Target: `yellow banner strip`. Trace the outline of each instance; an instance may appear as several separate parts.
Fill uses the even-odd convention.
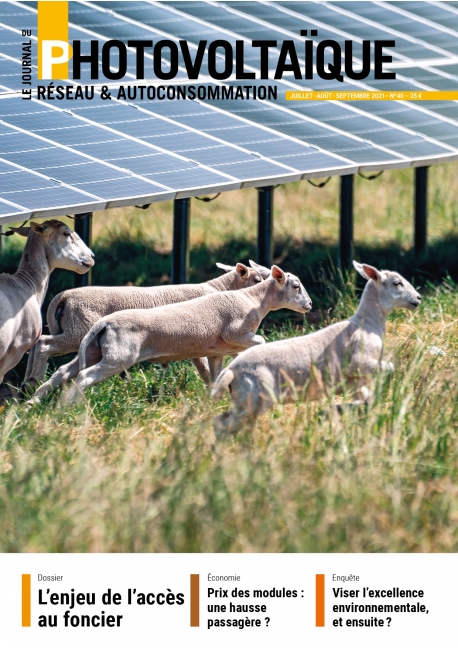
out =
[[[38,80],[44,78],[42,54],[44,40],[68,42],[68,2],[64,1],[52,1],[40,0],[38,3]],[[52,79],[68,79],[68,63],[57,63],[53,66],[52,75]],[[61,48],[57,47],[53,47],[52,51],[58,56],[61,52]]]
[[[334,100],[347,101],[378,100],[401,100],[405,101],[444,100],[458,100],[458,90],[454,91],[422,91],[417,91],[286,91],[286,99],[303,101],[306,100]]]

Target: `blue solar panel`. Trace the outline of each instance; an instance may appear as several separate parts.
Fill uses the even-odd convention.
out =
[[[23,129],[28,125],[29,133],[17,132],[13,135],[18,143],[8,155],[15,162],[27,158],[31,166],[48,167],[43,164],[48,152],[53,152],[54,158],[58,150],[62,160],[83,162],[88,158],[81,158],[82,153],[102,164],[109,162],[108,158],[117,157],[116,170],[130,171],[130,160],[133,155],[144,156],[147,161],[152,163],[153,168],[144,167],[146,173],[162,172],[168,164],[174,171],[179,170],[182,177],[182,181],[186,187],[190,186],[195,175],[195,163],[177,158],[166,152],[155,150],[141,142],[155,137],[146,135],[140,140],[128,140],[124,136],[129,134],[129,121],[120,121],[117,131],[103,129],[95,123],[89,123],[78,118],[76,109],[75,115],[32,101],[34,122],[32,130],[30,123],[30,117],[25,110],[24,103],[21,99],[8,99],[0,103],[0,117],[5,124]],[[209,186],[233,179],[216,174],[209,169],[201,170],[200,179],[206,179]],[[131,107],[116,104],[123,116],[129,107],[133,118],[143,115]],[[154,153],[161,155],[162,160],[158,161],[149,155]],[[95,112],[91,102],[89,111]],[[185,148],[187,143],[183,142],[180,148]],[[105,112],[101,110],[97,113],[102,116]],[[49,166],[55,167],[54,159]],[[65,148],[58,149],[55,144]],[[33,138],[32,133],[39,137]],[[152,180],[148,175],[148,182]],[[155,188],[150,188],[151,193]],[[176,189],[168,187],[164,189]]]
[[[21,208],[17,207],[12,204],[7,202],[8,201],[0,199],[0,217],[4,217],[6,220],[6,217],[17,217],[18,220],[23,216],[27,214],[25,210]]]
[[[450,159],[458,155],[458,111],[456,102],[432,101],[415,103],[379,101],[351,102],[292,102],[285,99],[286,90],[318,89],[330,90],[343,89],[338,81],[296,79],[289,73],[281,80],[248,80],[250,86],[276,85],[278,99],[258,100],[212,99],[171,101],[165,100],[103,101],[97,93],[92,101],[53,102],[27,101],[7,95],[21,90],[22,29],[33,29],[33,85],[36,85],[36,3],[0,3],[0,136],[0,220],[31,211],[46,214],[88,204],[103,207],[170,198],[214,189],[221,190],[297,179],[321,173],[353,173],[359,168],[395,167]],[[210,4],[201,2],[70,2],[70,39],[82,40],[83,52],[89,52],[90,40],[129,39],[149,40],[186,39],[193,57],[201,40],[225,39],[235,47],[236,40],[244,40],[245,70],[259,72],[259,49],[251,47],[251,39],[292,40],[296,45],[302,66],[303,38],[299,33],[302,28],[315,28],[320,32],[313,45],[328,37],[342,44],[350,38],[356,42],[353,55],[355,69],[361,68],[359,39],[396,39],[396,47],[387,49],[394,61],[385,67],[396,71],[397,80],[376,80],[372,71],[364,81],[345,81],[344,89],[427,89],[449,90],[458,84],[458,12],[452,3],[398,2],[383,4],[372,2],[231,2]],[[129,51],[127,72],[122,84],[135,82],[135,54]],[[152,51],[145,51],[145,78],[155,83]],[[180,52],[178,76],[167,85],[187,82],[184,60]],[[269,51],[269,69],[275,70],[279,48]],[[91,81],[89,64],[82,64],[82,84]],[[208,59],[205,53],[200,75],[208,75]],[[208,76],[192,82],[209,88]],[[231,79],[218,86],[228,88],[241,83]]]

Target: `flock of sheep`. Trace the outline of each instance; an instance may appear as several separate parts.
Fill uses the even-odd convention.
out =
[[[420,296],[410,283],[397,273],[354,262],[355,268],[367,281],[358,309],[352,317],[308,335],[267,343],[256,332],[263,318],[272,310],[286,308],[306,314],[313,304],[298,278],[274,265],[270,270],[250,261],[251,268],[239,263],[235,267],[218,264],[226,273],[206,283],[155,287],[89,287],[64,291],[52,299],[47,314],[50,335],[41,335],[41,310],[50,274],[55,267],[85,273],[94,264],[92,252],[66,224],[51,219],[42,224],[31,222],[30,226],[10,229],[27,238],[19,268],[14,275],[0,274],[0,384],[5,373],[16,366],[26,351],[30,350],[24,384],[33,387],[43,381],[49,356],[79,352],[72,361],[62,366],[46,381],[40,385],[27,405],[39,402],[58,386],[77,378],[65,395],[67,401],[74,402],[88,387],[126,370],[140,361],[158,362],[165,366],[171,361],[191,359],[204,382],[210,386],[213,399],[220,399],[228,387],[233,401],[233,409],[214,418],[216,433],[234,433],[278,401],[289,399],[317,399],[334,391],[350,390],[355,396],[354,405],[371,402],[371,378],[377,371],[394,372],[393,364],[382,360],[387,315],[396,308],[415,309],[420,303]],[[226,368],[222,369],[224,355],[235,357]]]

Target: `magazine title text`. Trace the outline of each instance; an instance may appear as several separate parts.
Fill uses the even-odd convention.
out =
[[[62,64],[65,50],[72,61],[72,79],[81,80],[83,66],[90,66],[91,79],[99,79],[100,67],[102,76],[108,80],[119,80],[124,78],[128,72],[133,73],[138,80],[151,76],[151,71],[159,80],[170,81],[185,72],[189,80],[197,80],[201,73],[219,82],[233,78],[240,80],[269,79],[269,73],[274,72],[274,80],[280,80],[285,76],[292,76],[296,79],[313,79],[315,75],[324,80],[334,80],[344,82],[345,77],[352,80],[363,80],[370,76],[372,71],[375,80],[396,78],[396,73],[387,71],[383,68],[392,61],[392,56],[385,50],[395,47],[395,40],[365,40],[357,44],[350,40],[345,41],[343,46],[337,41],[326,39],[315,44],[313,40],[306,39],[300,48],[291,40],[252,40],[250,44],[243,40],[228,41],[216,40],[209,43],[205,40],[190,46],[186,40],[175,41],[166,39],[154,42],[150,40],[109,40],[102,44],[97,40],[91,40],[89,45],[78,40],[72,41],[72,57],[69,49],[64,48],[54,57],[59,42],[53,41],[53,48],[47,48],[48,69],[52,69],[53,64]]]

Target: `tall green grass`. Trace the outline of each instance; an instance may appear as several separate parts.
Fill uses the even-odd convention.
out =
[[[366,412],[348,412],[337,418],[327,402],[281,405],[261,418],[253,429],[225,440],[215,439],[211,424],[213,415],[228,407],[228,399],[214,405],[190,364],[171,364],[168,369],[146,364],[132,370],[127,380],[116,377],[88,390],[86,404],[72,408],[60,407],[58,395],[27,413],[21,406],[9,406],[2,414],[0,449],[0,550],[70,552],[111,551],[252,552],[458,551],[458,411],[456,361],[458,350],[458,295],[452,282],[430,287],[417,313],[397,312],[389,318],[386,357],[394,360],[397,370],[390,381],[378,380],[374,407]],[[353,279],[335,287],[336,306],[331,321],[347,316],[357,306]],[[264,331],[268,339],[310,331],[311,325],[291,322]]]

